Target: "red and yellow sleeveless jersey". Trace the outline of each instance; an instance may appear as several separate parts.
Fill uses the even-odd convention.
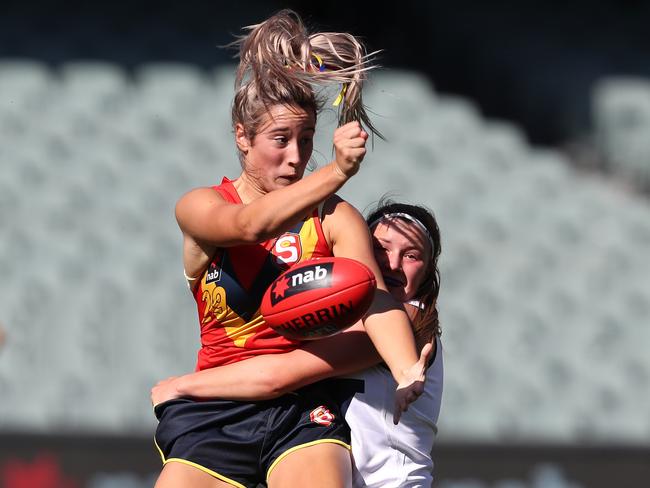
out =
[[[262,296],[272,281],[288,268],[307,259],[332,255],[323,233],[318,209],[314,209],[311,215],[278,237],[256,244],[219,248],[216,252],[193,292],[197,305],[201,336],[201,348],[198,354],[197,371],[234,362],[262,354],[287,352],[294,349],[299,343],[285,338],[267,327],[259,312]],[[214,187],[228,202],[242,203],[230,180],[224,178],[222,184]]]

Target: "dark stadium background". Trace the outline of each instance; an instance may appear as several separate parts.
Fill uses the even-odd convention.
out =
[[[477,102],[486,116],[511,119],[523,125],[532,143],[557,145],[579,140],[589,132],[589,91],[596,78],[609,74],[650,75],[650,64],[647,60],[650,44],[647,28],[650,14],[647,1],[549,1],[533,0],[528,2],[463,0],[452,2],[406,0],[393,3],[383,3],[364,0],[353,2],[272,1],[212,2],[193,0],[182,2],[155,1],[115,2],[50,1],[24,2],[8,0],[0,5],[0,56],[44,59],[54,65],[72,59],[106,59],[131,67],[150,60],[175,60],[207,67],[230,60],[231,52],[216,47],[230,41],[242,26],[257,22],[281,8],[287,7],[296,9],[309,24],[335,30],[350,30],[363,37],[371,50],[382,49],[381,60],[385,66],[415,69],[429,75],[438,90],[467,96]]]
[[[402,0],[398,2],[256,1],[150,1],[108,2],[57,1],[25,2],[4,0],[0,5],[0,58],[42,59],[54,68],[69,60],[104,59],[132,69],[147,61],[179,61],[207,68],[232,60],[232,52],[217,47],[230,41],[241,26],[258,22],[284,6],[296,9],[309,24],[331,30],[348,30],[365,38],[370,49],[383,49],[380,59],[385,67],[401,67],[427,73],[436,90],[473,99],[486,117],[513,121],[521,126],[532,144],[565,150],[575,164],[592,172],[603,169],[591,146],[590,91],[596,78],[609,74],[650,75],[650,6],[644,1],[532,1],[528,2],[459,0],[452,2]],[[592,487],[645,487],[650,479],[650,446],[447,444],[436,446],[435,457],[441,487],[446,480],[477,479],[490,483],[505,476],[517,480],[529,480],[533,467],[547,461],[561,467],[567,479]],[[93,473],[112,473],[145,479],[160,468],[150,439],[52,433],[0,432],[0,472],[8,487],[80,487]]]

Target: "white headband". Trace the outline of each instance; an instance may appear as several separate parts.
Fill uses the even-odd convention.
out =
[[[395,212],[381,215],[381,216],[374,220],[369,224],[369,228],[371,229],[375,226],[381,221],[396,218],[400,218],[409,221],[413,223],[427,236],[429,243],[431,247],[431,252],[434,253],[434,246],[432,237],[429,231],[425,225],[421,221],[414,217],[406,213],[400,212]]]

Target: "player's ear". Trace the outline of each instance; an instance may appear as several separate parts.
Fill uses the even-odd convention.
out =
[[[240,123],[235,124],[235,141],[239,149],[243,154],[247,154],[247,153],[251,146],[251,142],[249,138],[246,133],[244,126]]]

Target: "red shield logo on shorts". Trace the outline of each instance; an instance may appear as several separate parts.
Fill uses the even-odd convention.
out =
[[[311,421],[320,425],[329,426],[335,418],[333,414],[324,406],[319,406],[310,413],[310,419]]]

